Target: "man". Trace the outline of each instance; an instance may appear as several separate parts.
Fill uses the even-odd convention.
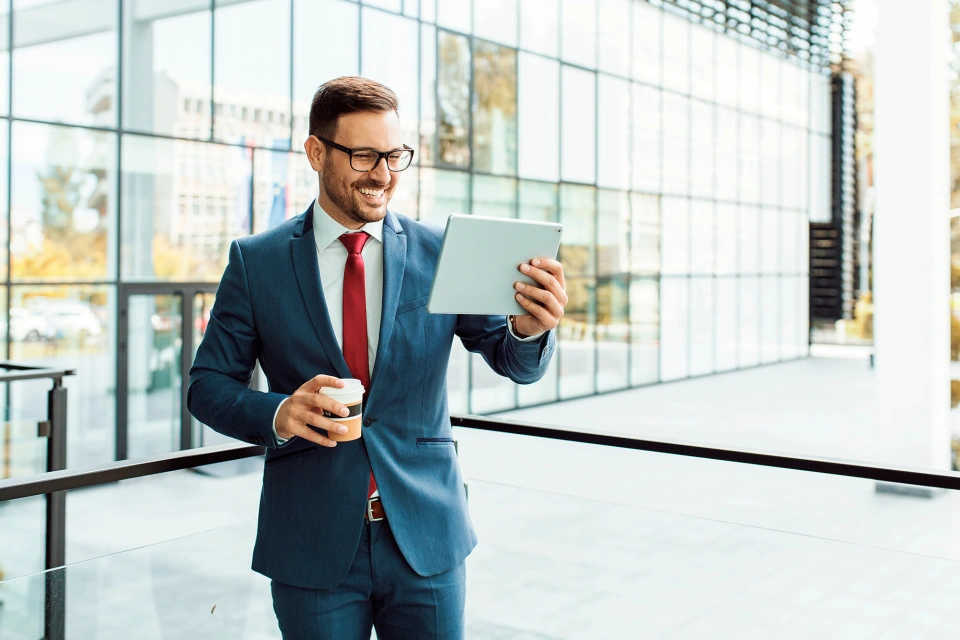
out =
[[[414,152],[401,143],[397,98],[390,89],[364,78],[350,77],[330,81],[316,91],[310,114],[310,135],[304,145],[310,165],[319,175],[319,197],[305,213],[266,232],[235,241],[191,374],[187,404],[197,418],[223,434],[267,448],[253,569],[271,578],[274,607],[284,638],[369,639],[372,625],[380,638],[462,638],[465,594],[464,560],[476,543],[453,445],[447,404],[446,372],[454,334],[498,373],[522,384],[542,378],[555,347],[554,331],[567,301],[562,266],[544,257],[519,268],[540,285],[519,287],[517,297],[529,315],[507,317],[430,315],[425,308],[438,257],[443,232],[386,209]],[[359,378],[365,386],[362,439],[338,443],[325,437],[340,426],[323,415],[347,415],[345,407],[317,392],[321,387],[342,386],[341,378]],[[247,388],[257,359],[271,385],[268,394]]]

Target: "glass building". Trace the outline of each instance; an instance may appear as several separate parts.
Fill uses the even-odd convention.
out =
[[[521,388],[491,373],[482,360],[456,345],[449,375],[451,412],[486,413],[804,357],[808,349],[809,221],[830,217],[830,79],[824,50],[795,35],[797,16],[771,11],[759,36],[743,3],[618,0],[377,0],[364,3],[336,0],[12,0],[2,20],[0,72],[0,205],[8,223],[0,226],[1,307],[9,360],[75,367],[79,375],[69,380],[69,465],[82,466],[216,442],[218,435],[192,422],[183,405],[185,374],[203,331],[232,239],[261,231],[303,211],[317,192],[316,178],[302,152],[312,94],[328,78],[359,74],[383,82],[397,92],[405,142],[418,149],[415,166],[404,173],[391,209],[441,226],[451,212],[561,222],[566,229],[560,255],[566,269],[570,301],[560,328],[556,363],[540,383]],[[22,385],[10,390],[12,405],[43,406],[45,388]],[[811,2],[808,21],[829,20],[828,8]]]

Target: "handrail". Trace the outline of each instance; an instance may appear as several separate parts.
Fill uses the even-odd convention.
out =
[[[754,450],[730,449],[679,442],[659,441],[563,429],[500,419],[495,420],[478,416],[451,416],[451,426],[483,431],[634,450],[847,477],[867,479],[888,483],[955,490],[960,490],[960,474],[943,471],[884,466],[819,457],[798,457]],[[159,455],[143,459],[122,461],[87,469],[59,471],[0,482],[0,502],[99,485],[112,482],[262,455],[266,452],[264,447],[244,444],[225,444]]]

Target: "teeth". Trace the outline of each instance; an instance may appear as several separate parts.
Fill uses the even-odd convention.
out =
[[[379,196],[383,194],[383,190],[374,190],[362,188],[358,190],[365,195],[374,196]]]

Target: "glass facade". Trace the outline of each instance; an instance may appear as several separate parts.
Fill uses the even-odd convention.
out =
[[[813,63],[770,49],[722,21],[664,3],[639,0],[443,0],[180,0],[78,0],[69,3],[11,0],[1,39],[12,44],[0,59],[0,260],[6,357],[77,368],[69,380],[70,467],[180,448],[191,431],[196,445],[207,435],[183,415],[180,364],[199,342],[231,239],[267,229],[303,211],[316,194],[316,178],[302,153],[311,96],[318,85],[338,75],[359,74],[384,82],[398,93],[404,141],[419,150],[392,203],[393,210],[442,226],[451,212],[561,222],[566,228],[560,254],[566,269],[570,301],[558,332],[556,361],[542,382],[523,388],[497,377],[458,344],[453,351],[449,380],[452,411],[491,412],[791,359],[807,354],[808,222],[829,216],[830,132],[828,75]],[[9,394],[12,404],[42,404],[45,390],[25,385]]]

